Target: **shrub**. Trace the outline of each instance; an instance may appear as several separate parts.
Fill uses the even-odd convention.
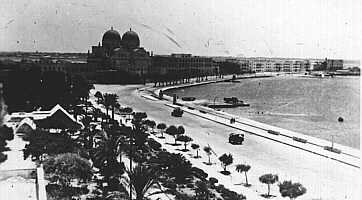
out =
[[[158,142],[151,138],[148,140],[148,145],[154,150],[159,151],[162,145]]]
[[[192,172],[194,176],[200,179],[205,180],[208,176],[208,174],[201,169],[196,167],[192,167]]]
[[[91,179],[92,174],[92,170],[91,165],[89,161],[81,157],[76,154],[70,153],[66,153],[64,154],[60,154],[56,156],[47,158],[44,162],[44,170],[46,174],[47,179],[55,183],[60,183],[61,186],[69,186],[71,180],[76,179],[83,181],[87,181]]]
[[[281,194],[282,197],[288,197],[291,199],[295,199],[300,196],[306,193],[306,188],[304,187],[299,183],[293,183],[290,181],[284,181],[277,186],[279,186],[279,190]]]
[[[211,185],[216,185],[214,184],[218,183],[218,179],[214,178],[215,177],[211,177],[210,176],[209,181]]]

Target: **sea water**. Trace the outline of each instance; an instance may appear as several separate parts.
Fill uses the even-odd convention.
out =
[[[212,104],[214,100],[217,102],[223,102],[223,97],[236,97],[250,104],[250,107],[242,107],[222,109],[226,112],[269,124],[308,135],[332,141],[332,135],[335,142],[359,149],[360,145],[360,77],[337,77],[317,78],[286,76],[280,77],[241,79],[239,83],[224,82],[167,91],[168,94],[176,94],[180,97],[187,96],[192,96],[198,99],[206,99]],[[343,118],[343,122],[338,121],[339,116]]]

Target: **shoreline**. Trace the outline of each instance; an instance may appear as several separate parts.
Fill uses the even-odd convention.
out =
[[[270,141],[270,139],[253,134],[245,133],[246,139],[243,145],[239,146],[232,145],[227,142],[229,132],[237,132],[238,130],[233,127],[227,126],[228,120],[222,121],[226,124],[214,122],[207,118],[217,119],[209,114],[203,114],[196,109],[190,110],[184,107],[188,111],[193,111],[200,116],[185,112],[183,117],[179,118],[169,116],[172,109],[170,101],[155,99],[149,91],[157,89],[150,84],[145,86],[141,85],[120,86],[116,85],[95,85],[95,90],[110,93],[115,93],[120,96],[119,103],[124,106],[132,106],[136,112],[146,112],[149,118],[159,123],[164,123],[168,125],[183,125],[186,130],[186,134],[193,138],[193,143],[199,144],[201,147],[210,145],[217,154],[212,157],[213,166],[205,165],[204,162],[207,158],[206,154],[202,151],[199,152],[203,159],[193,159],[194,151],[182,152],[173,146],[167,144],[174,138],[166,134],[166,139],[154,138],[161,143],[163,148],[175,153],[180,153],[187,157],[192,164],[202,169],[212,177],[218,178],[219,182],[229,189],[246,195],[248,199],[264,199],[261,195],[265,189],[265,185],[259,182],[259,176],[266,173],[278,174],[281,180],[291,180],[299,182],[305,186],[308,191],[305,196],[299,198],[303,200],[317,199],[322,197],[328,199],[348,199],[359,199],[360,194],[357,192],[360,185],[355,183],[355,177],[360,174],[360,169],[355,167],[350,166],[329,158],[320,156],[279,142]],[[230,166],[231,176],[221,175],[218,158],[222,153],[229,153],[233,155],[234,159],[234,163]],[[243,174],[240,174],[235,171],[235,165],[239,163],[246,163],[252,166],[251,172],[247,174],[252,187],[245,187],[239,184],[244,178]],[[284,199],[279,194],[277,187],[271,186],[271,192],[277,195],[275,199]],[[259,130],[258,134],[265,134],[263,131]],[[278,138],[279,136],[270,135],[270,137]],[[335,153],[328,153],[332,155]]]
[[[192,107],[195,109],[200,108],[209,114],[217,113],[217,114],[226,116],[240,120],[246,121],[247,123],[251,123],[265,129],[275,129],[283,133],[292,137],[296,137],[306,139],[309,141],[312,141],[311,144],[316,145],[316,144],[321,147],[326,146],[330,146],[331,142],[324,139],[319,138],[283,128],[278,127],[261,122],[253,120],[247,118],[232,114],[222,111],[216,111],[205,106],[197,105],[191,102],[183,101],[181,99],[177,99],[179,106],[184,106],[187,108]],[[157,97],[161,89],[164,92],[168,90],[185,88],[203,85],[221,82],[223,82],[231,79],[225,78],[222,80],[218,80],[201,82],[197,83],[189,83],[178,85],[162,87],[157,87],[157,89],[152,91],[147,90]],[[334,143],[334,147],[342,151],[341,153],[355,158],[360,159],[360,149],[358,149],[337,143]],[[172,103],[172,97],[164,93],[163,98],[164,99]],[[291,75],[299,77],[299,75]],[[254,76],[253,76],[253,78],[259,78]],[[359,167],[359,162],[358,165],[354,165]],[[271,78],[271,75],[267,76]],[[264,75],[259,77],[265,77]],[[242,77],[244,79],[248,77]]]

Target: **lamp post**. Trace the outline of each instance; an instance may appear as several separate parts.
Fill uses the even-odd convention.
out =
[[[215,110],[215,102],[218,97],[216,97],[218,96],[214,97],[213,102],[214,108]]]

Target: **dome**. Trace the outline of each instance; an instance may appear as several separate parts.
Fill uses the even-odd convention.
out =
[[[107,47],[105,48],[113,50],[115,48],[119,47],[121,42],[121,38],[119,33],[115,30],[114,31],[112,26],[111,29],[104,33],[102,40],[102,46]]]
[[[122,43],[126,48],[133,49],[138,48],[140,46],[140,42],[138,34],[130,29],[130,30],[124,33],[122,37]]]

